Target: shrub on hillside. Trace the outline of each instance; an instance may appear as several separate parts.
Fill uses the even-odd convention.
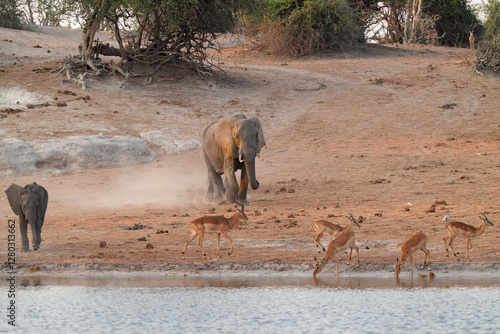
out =
[[[495,38],[488,40],[483,41],[480,46],[476,53],[477,57],[475,65],[475,72],[478,72],[483,69],[489,69],[495,72],[498,72],[500,68],[500,35]]]
[[[350,45],[363,39],[363,29],[354,11],[345,0],[317,0],[303,1],[281,0],[271,0],[268,4],[268,21],[257,25],[258,37],[260,46],[271,54],[283,56],[298,56],[330,50],[345,45]]]

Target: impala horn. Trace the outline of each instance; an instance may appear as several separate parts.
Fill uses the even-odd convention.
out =
[[[494,225],[494,224],[490,222],[486,215],[484,213],[480,212],[480,214],[484,217],[485,221],[492,225],[493,227]],[[484,219],[481,217],[480,215],[480,219]]]
[[[236,194],[234,197],[234,203],[240,206],[241,207],[241,211],[243,214],[244,210],[244,205],[238,202],[236,198]]]

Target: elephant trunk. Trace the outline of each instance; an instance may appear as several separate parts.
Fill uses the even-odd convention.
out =
[[[251,188],[255,190],[259,188],[259,183],[256,178],[255,167],[255,157],[250,160],[248,159],[244,159],[245,163],[247,174]]]
[[[39,220],[37,216],[36,210],[36,206],[35,208],[32,208],[34,212],[28,212],[27,217],[27,219],[29,223],[32,234],[32,245],[34,250],[38,250],[40,246],[40,242],[39,238],[40,234],[39,232],[41,228]]]

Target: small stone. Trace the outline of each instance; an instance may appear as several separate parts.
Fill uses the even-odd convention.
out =
[[[40,270],[40,267],[37,265],[34,266],[30,268],[30,272],[36,272]]]
[[[99,247],[103,248],[106,247],[107,244],[106,241],[100,241],[99,246]]]

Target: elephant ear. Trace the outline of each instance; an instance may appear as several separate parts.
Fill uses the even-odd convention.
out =
[[[257,150],[260,154],[261,149],[266,146],[266,143],[262,127],[260,121],[257,116],[252,116],[249,120],[253,122],[258,132],[257,145]]]
[[[22,214],[21,205],[21,201],[22,193],[23,195],[26,191],[24,188],[18,185],[14,184],[12,184],[5,192],[7,196],[10,205],[14,213],[19,216]]]
[[[48,193],[44,187],[40,185],[39,185],[35,182],[31,183],[33,184],[27,185],[24,188],[34,193],[38,196],[39,201],[38,210],[38,217],[40,217],[41,221],[41,226],[43,226],[44,219],[48,202]]]

